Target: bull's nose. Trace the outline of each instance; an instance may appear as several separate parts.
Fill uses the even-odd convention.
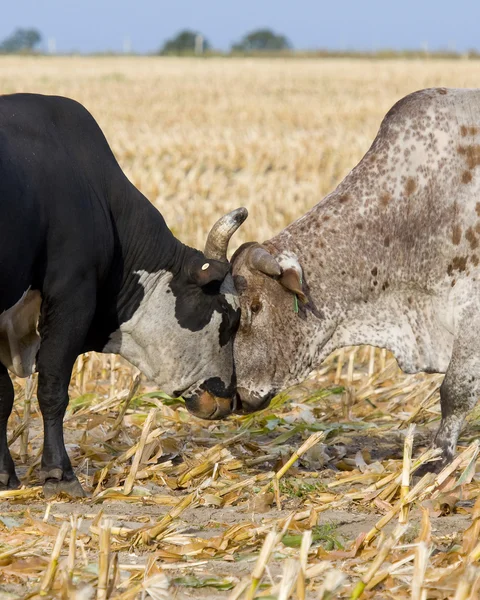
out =
[[[237,401],[236,412],[240,414],[247,414],[261,410],[267,407],[273,395],[273,393],[263,397],[259,394],[242,387],[237,387]]]
[[[232,398],[221,398],[213,395],[206,391],[205,391],[198,395],[194,395],[189,398],[185,398],[185,404],[189,412],[200,418],[208,420],[222,419],[233,413],[234,403]]]

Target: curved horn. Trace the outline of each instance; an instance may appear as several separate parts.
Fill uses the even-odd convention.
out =
[[[232,236],[248,216],[247,208],[241,207],[220,218],[213,226],[208,235],[204,251],[206,258],[227,262],[227,250],[229,241]]]
[[[249,263],[251,267],[267,275],[275,277],[281,275],[282,271],[280,266],[274,257],[265,249],[261,247],[256,247],[250,251],[249,259]]]

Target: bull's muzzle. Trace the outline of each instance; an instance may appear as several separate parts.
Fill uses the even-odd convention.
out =
[[[233,398],[222,398],[214,395],[207,391],[202,392],[185,399],[185,404],[188,411],[197,417],[207,420],[223,419],[232,414],[235,408],[235,402]]]

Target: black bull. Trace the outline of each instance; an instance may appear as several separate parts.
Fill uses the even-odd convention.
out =
[[[81,105],[69,99],[31,94],[0,95],[0,316],[0,488],[15,488],[19,483],[7,444],[7,422],[13,406],[14,392],[8,371],[24,377],[38,370],[38,399],[44,422],[44,443],[41,470],[46,495],[62,491],[78,496],[84,493],[74,474],[63,441],[63,419],[68,402],[68,387],[74,362],[79,354],[90,350],[120,353],[170,394],[182,394],[190,411],[204,418],[218,418],[231,413],[235,391],[232,339],[239,322],[239,311],[226,254],[228,240],[248,214],[240,208],[219,220],[210,233],[204,253],[185,246],[171,234],[161,215],[124,175],[95,120]]]

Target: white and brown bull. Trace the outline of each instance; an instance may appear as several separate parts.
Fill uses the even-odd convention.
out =
[[[334,350],[345,345],[369,344],[391,349],[405,373],[426,372],[446,373],[441,389],[442,420],[434,442],[443,452],[441,464],[451,460],[464,419],[480,394],[480,158],[480,90],[436,88],[419,91],[402,99],[388,112],[369,151],[338,187],[306,214],[268,241],[243,245],[233,257],[234,280],[240,295],[242,316],[234,347],[239,396],[244,410],[256,410],[266,405],[276,392],[303,379]]]

